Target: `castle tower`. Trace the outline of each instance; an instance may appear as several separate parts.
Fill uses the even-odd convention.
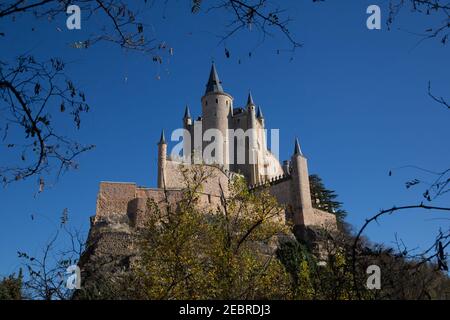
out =
[[[295,225],[304,225],[305,219],[304,220],[305,215],[312,211],[312,205],[310,189],[309,176],[307,164],[307,160],[304,156],[300,148],[299,144],[298,139],[296,139],[294,153],[291,159],[292,168],[293,188],[294,198],[293,196],[294,204],[294,217],[293,217]]]
[[[158,143],[158,176],[157,187],[160,188],[164,188],[165,186],[165,173],[166,169],[167,153],[167,143],[166,145],[164,130],[162,130],[160,139]]]
[[[192,138],[193,132],[193,124],[189,108],[186,104],[183,120],[183,128],[186,130],[183,135],[183,153],[184,161],[191,163],[192,147],[193,142]]]
[[[257,112],[257,119],[260,121],[263,128],[265,127],[264,118],[262,110],[262,109],[259,105]]]
[[[186,128],[192,125],[192,120],[189,107],[190,106],[186,105],[185,110],[184,116],[183,119],[184,128]]]
[[[260,126],[258,132],[258,140],[260,141],[262,150],[267,150],[268,148],[267,143],[267,139],[265,129],[265,122],[264,117],[261,106],[258,106],[257,110],[257,114],[256,117]]]
[[[254,184],[259,183],[259,174],[258,170],[259,166],[259,161],[257,144],[258,138],[258,129],[257,125],[256,106],[250,91],[249,93],[246,106],[248,115],[247,120],[247,126],[250,131],[248,149],[248,163],[250,170],[250,184]]]
[[[229,141],[228,133],[230,110],[232,110],[233,97],[230,95],[224,92],[214,64],[212,65],[204,96],[201,98],[202,108],[202,135],[204,139],[207,138],[204,134],[208,129],[217,129],[221,134],[222,138],[222,150],[215,150],[215,152],[222,151],[221,155],[214,155],[215,157],[219,157],[225,169],[229,169]],[[203,150],[205,150],[205,146],[209,145],[212,141],[203,141]]]

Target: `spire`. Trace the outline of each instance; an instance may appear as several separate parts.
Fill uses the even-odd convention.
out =
[[[262,111],[262,108],[260,107],[258,107],[257,116],[257,118],[262,119],[264,118]]]
[[[158,145],[165,144],[166,144],[165,137],[165,135],[164,130],[162,130],[160,138]]]
[[[191,117],[190,111],[188,105],[186,105],[185,110],[184,119],[192,118]]]
[[[211,69],[207,85],[206,84],[206,88],[205,95],[211,92],[217,92],[222,93],[224,92],[222,87],[221,82],[218,76],[215,66],[215,65],[213,62]]]
[[[300,144],[299,143],[298,138],[295,139],[295,144],[294,155],[299,155],[303,156],[303,154],[300,148]]]
[[[253,101],[253,100],[250,90],[249,92],[247,102],[247,106],[251,105],[255,105]]]

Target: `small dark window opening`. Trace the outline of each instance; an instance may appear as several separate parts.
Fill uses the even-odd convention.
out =
[[[218,99],[216,99],[216,103],[218,103]]]

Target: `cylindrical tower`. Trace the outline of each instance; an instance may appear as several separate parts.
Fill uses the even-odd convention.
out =
[[[230,95],[224,92],[214,64],[213,63],[211,70],[205,93],[201,99],[202,109],[202,130],[203,138],[206,131],[210,129],[216,129],[222,135],[222,148],[218,150],[216,148],[215,152],[220,152],[223,154],[213,154],[213,155],[225,169],[229,169],[229,139],[228,134],[230,110],[232,110],[233,97]],[[203,151],[206,146],[214,141],[203,141]],[[206,162],[208,159],[202,159]]]
[[[165,188],[166,184],[165,175],[166,168],[167,154],[167,143],[166,145],[164,130],[162,130],[160,140],[158,143],[158,179],[157,184],[158,188]]]
[[[191,163],[191,159],[193,151],[193,141],[192,137],[193,131],[193,127],[192,120],[189,108],[186,104],[185,111],[185,113],[183,119],[183,127],[185,131],[184,130],[183,139],[183,157],[185,162],[190,163]]]
[[[260,177],[259,168],[259,163],[258,154],[259,156],[258,147],[258,131],[256,111],[256,106],[253,101],[251,93],[249,93],[247,101],[247,127],[249,131],[249,137],[248,150],[246,147],[248,154],[248,162],[245,164],[249,167],[250,177],[250,184],[255,184],[260,182],[259,175]]]
[[[299,144],[298,139],[296,139],[294,153],[291,159],[292,163],[293,193],[294,192],[296,212],[294,212],[294,225],[305,225],[305,216],[311,213],[312,209],[312,205],[310,189],[309,175],[308,171],[307,160],[302,153]]]

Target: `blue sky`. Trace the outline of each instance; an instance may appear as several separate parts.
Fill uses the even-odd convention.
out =
[[[160,67],[143,55],[124,51],[104,42],[86,50],[73,49],[69,45],[72,41],[82,40],[100,21],[83,22],[81,31],[67,31],[64,17],[52,22],[38,21],[24,17],[13,23],[0,22],[0,27],[7,35],[0,39],[2,57],[10,58],[27,51],[40,58],[58,56],[69,62],[67,72],[78,86],[84,89],[92,110],[83,117],[80,131],[72,132],[70,127],[62,128],[83,143],[96,145],[96,149],[79,157],[80,168],[66,174],[37,196],[37,178],[9,185],[0,191],[0,276],[16,271],[20,264],[16,253],[19,249],[36,255],[56,230],[62,211],[67,207],[71,226],[88,231],[90,217],[95,213],[96,197],[100,181],[130,181],[145,186],[156,186],[157,143],[162,127],[169,131],[180,127],[185,104],[189,104],[194,117],[200,114],[200,99],[205,87],[212,59],[214,59],[225,90],[235,98],[235,106],[245,105],[247,92],[251,89],[255,103],[263,107],[267,128],[280,128],[280,155],[283,160],[292,156],[294,136],[300,138],[302,149],[309,161],[310,172],[319,174],[329,188],[336,190],[348,213],[347,221],[356,227],[360,227],[366,217],[374,215],[379,209],[421,202],[422,187],[406,190],[404,182],[417,177],[428,181],[433,178],[411,169],[395,170],[392,177],[387,176],[390,169],[408,165],[414,165],[437,171],[447,168],[450,156],[448,122],[450,113],[427,97],[427,83],[431,79],[435,93],[450,97],[449,47],[444,47],[434,39],[416,46],[419,38],[410,32],[426,30],[428,18],[405,11],[396,22],[393,30],[369,31],[365,26],[367,5],[377,4],[382,7],[383,23],[386,19],[387,1],[328,1],[318,4],[311,1],[282,1],[294,20],[290,26],[291,32],[305,45],[292,55],[286,51],[276,55],[277,49],[288,49],[288,44],[281,34],[269,39],[256,48],[259,36],[257,32],[245,31],[219,45],[219,36],[228,17],[218,13],[191,15],[188,4],[180,1],[169,2],[168,8],[157,7],[146,18],[146,23],[151,24],[157,37],[174,49],[174,55]],[[380,224],[371,226],[366,233],[371,240],[391,244],[396,233],[412,248],[429,245],[440,227],[445,228],[443,215],[411,211],[383,219]],[[436,205],[448,205],[448,197],[437,201]],[[225,58],[224,46],[230,50],[231,58]],[[1,160],[10,160],[2,148]]]

